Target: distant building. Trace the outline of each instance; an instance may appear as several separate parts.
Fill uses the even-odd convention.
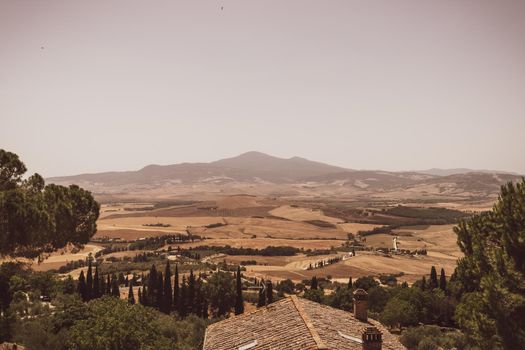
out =
[[[232,317],[208,326],[205,335],[203,350],[316,350],[320,349],[333,350],[400,350],[405,348],[394,335],[390,334],[379,322],[367,318],[367,302],[368,296],[365,290],[359,289],[354,293],[354,314],[294,296],[289,297],[252,312]]]

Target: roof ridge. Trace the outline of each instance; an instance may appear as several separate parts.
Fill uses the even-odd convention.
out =
[[[308,316],[305,312],[303,308],[300,304],[297,296],[293,295],[289,297],[291,299],[293,304],[297,310],[302,319],[310,333],[317,346],[318,350],[327,349],[329,348],[324,343],[320,337],[318,333],[314,327]]]
[[[263,307],[258,307],[257,309],[237,315],[233,315],[220,321],[213,323],[207,326],[207,328],[213,327],[225,321],[230,321],[241,318],[245,317],[250,316],[257,313],[262,312],[269,309],[270,308],[274,308],[276,304],[281,304],[289,300],[287,299],[289,298],[285,298],[272,303],[267,305]]]

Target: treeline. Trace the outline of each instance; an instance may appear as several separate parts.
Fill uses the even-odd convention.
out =
[[[152,206],[136,207],[135,208],[131,207],[125,207],[124,210],[127,211],[151,211],[157,209],[167,208],[173,206],[193,205],[194,204],[198,202],[189,200],[187,201],[183,200],[179,200],[181,201],[174,201],[160,202],[156,203]]]
[[[214,252],[230,255],[249,255],[272,256],[292,256],[300,252],[301,250],[297,248],[289,246],[269,246],[261,249],[253,248],[244,248],[242,247],[238,248],[227,245],[225,246],[200,246],[192,248],[192,250],[197,250],[216,251]]]
[[[156,223],[154,224],[144,224],[141,226],[152,227],[161,227],[165,228],[167,227],[171,227],[171,224]]]
[[[148,237],[143,239],[130,242],[128,245],[118,244],[120,245],[111,245],[107,246],[95,254],[95,257],[98,257],[116,252],[126,251],[143,250],[156,250],[161,248],[167,245],[171,245],[181,243],[193,242],[202,238],[198,235],[184,234],[170,234],[154,237]]]
[[[225,223],[217,222],[219,223],[214,223],[206,225],[205,227],[208,228],[215,228],[225,226],[227,225]]]
[[[402,217],[429,220],[443,220],[447,223],[457,223],[457,221],[470,215],[466,213],[458,210],[436,207],[423,208],[415,207],[410,207],[398,205],[398,206],[390,208],[385,211],[386,214]]]
[[[316,269],[318,268],[322,268],[329,265],[337,263],[341,261],[342,261],[342,257],[333,257],[335,258],[324,259],[326,260],[321,260],[312,264],[313,263],[310,263],[307,269],[310,270]]]

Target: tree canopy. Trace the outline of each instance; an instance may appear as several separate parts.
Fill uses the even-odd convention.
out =
[[[492,211],[476,215],[462,222],[454,229],[458,236],[458,243],[465,256],[459,261],[455,277],[461,282],[464,293],[456,311],[457,322],[466,332],[472,342],[482,349],[518,349],[525,343],[525,179],[517,184],[510,183],[502,187],[501,193]]]
[[[23,257],[33,258],[66,246],[70,244],[81,246],[89,241],[96,231],[96,221],[99,215],[99,205],[94,199],[91,193],[75,185],[66,187],[53,184],[45,185],[44,179],[37,173],[24,180],[23,177],[27,170],[24,164],[16,154],[0,149],[0,256]]]

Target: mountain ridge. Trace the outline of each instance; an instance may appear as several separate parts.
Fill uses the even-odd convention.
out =
[[[335,166],[298,157],[282,158],[259,152],[251,151],[232,157],[206,163],[183,163],[166,165],[150,164],[136,171],[125,171],[107,172],[48,178],[48,182],[64,185],[76,183],[97,193],[136,191],[136,189],[161,190],[175,186],[191,188],[197,186],[226,186],[257,187],[274,185],[291,189],[303,188],[320,189],[324,195],[341,192],[368,193],[380,193],[386,191],[403,191],[414,190],[423,193],[434,192],[438,194],[456,194],[462,191],[468,191],[474,193],[492,193],[498,190],[501,184],[518,179],[518,176],[506,173],[470,172],[446,175],[438,175],[415,171],[403,171],[397,172],[377,170],[356,170]]]

